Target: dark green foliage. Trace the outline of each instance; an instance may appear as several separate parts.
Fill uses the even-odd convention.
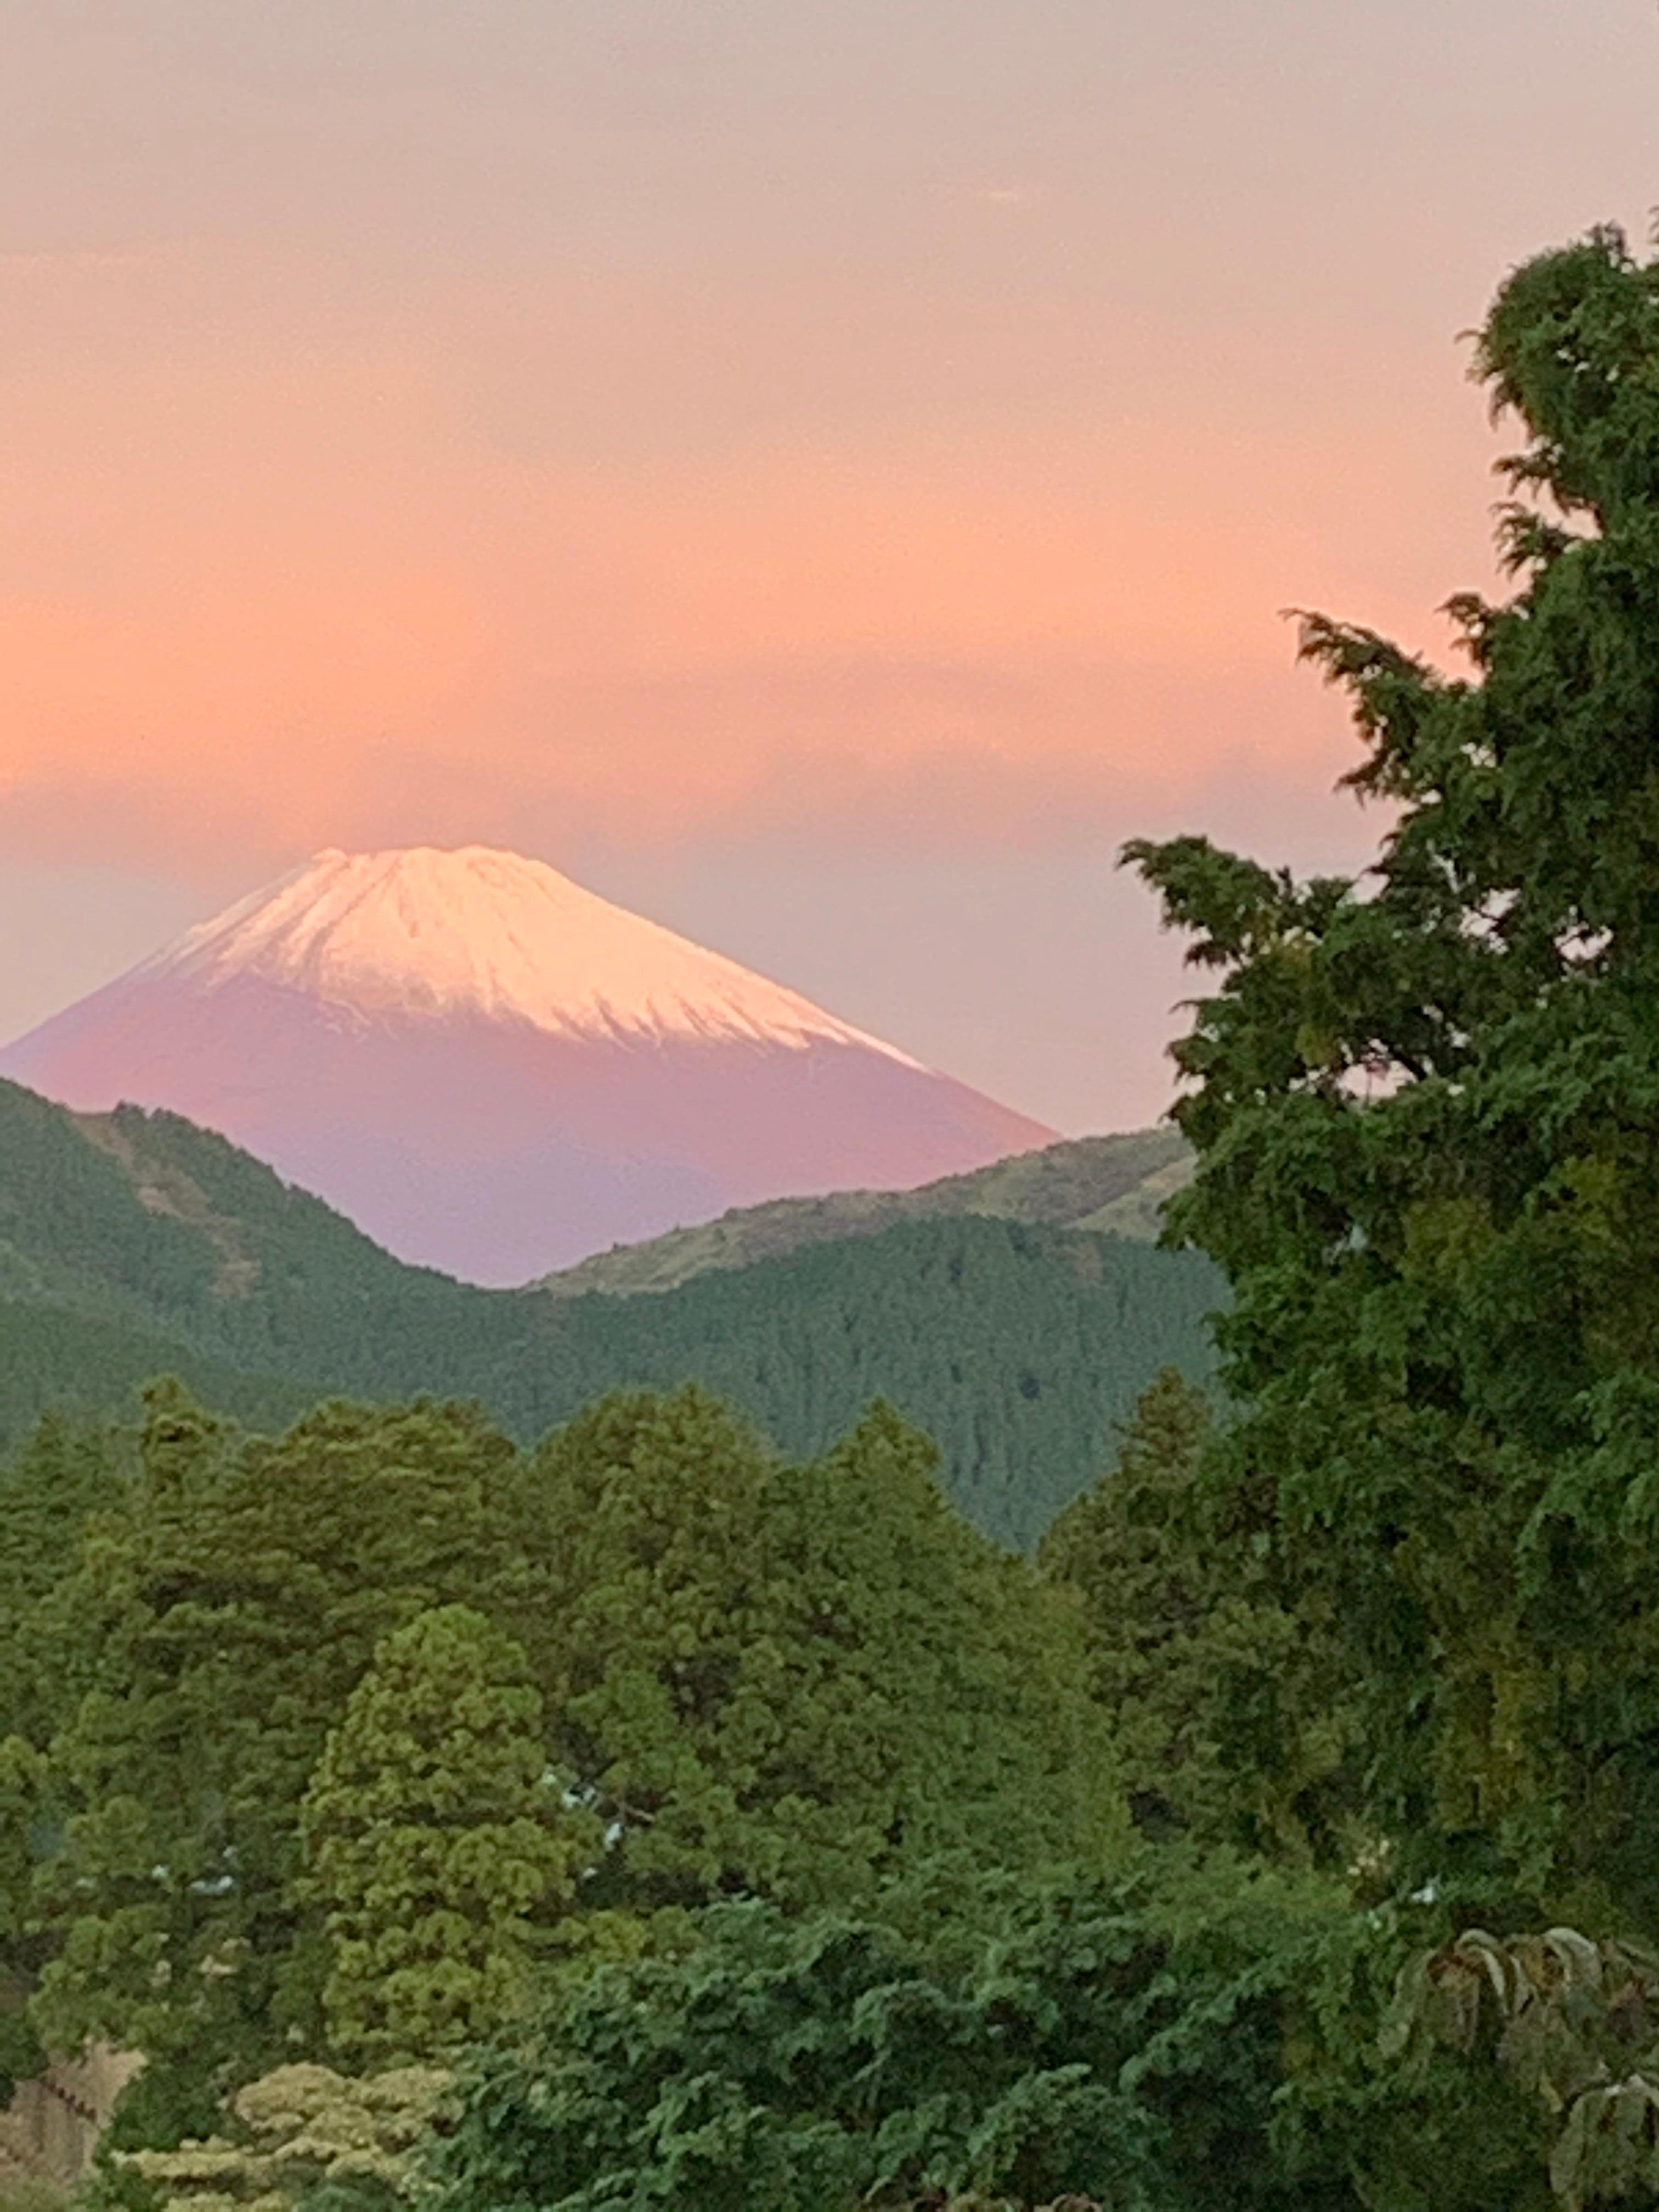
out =
[[[433,1605],[489,1592],[502,1567],[493,1493],[512,1448],[471,1411],[428,1405],[388,1413],[325,1406],[279,1440],[234,1436],[172,1388],[152,1392],[138,1475],[116,1510],[94,1524],[60,1600],[92,1644],[85,1695],[52,1748],[52,1784],[64,1814],[59,1845],[41,1871],[41,1905],[56,1944],[38,2002],[42,2026],[59,2048],[101,2033],[158,2056],[206,2051],[252,2063],[289,2027],[314,2033],[314,1996],[292,1897],[301,1800],[327,1734],[384,1634]]]
[[[419,1373],[441,1344],[447,1365],[487,1357],[510,1303],[464,1290],[444,1277],[398,1262],[324,1205],[212,1133],[173,1115],[124,1106],[108,1116],[75,1116],[15,1085],[0,1081],[0,1431],[17,1429],[58,1396],[111,1411],[134,1384],[160,1371],[179,1371],[225,1408],[255,1419],[291,1418],[329,1386],[368,1388],[442,1387],[443,1375]],[[44,1370],[33,1390],[3,1387],[15,1366]]]
[[[224,1359],[206,1355],[186,1336],[167,1334],[143,1323],[61,1304],[0,1299],[0,1446],[21,1443],[39,1419],[48,1414],[84,1419],[130,1413],[145,1383],[161,1374],[177,1374],[211,1402],[234,1418],[268,1426],[292,1419],[319,1395],[319,1385],[245,1371]]]
[[[951,1492],[989,1534],[1024,1547],[1099,1468],[1114,1425],[1162,1362],[1202,1377],[1212,1361],[1206,1318],[1219,1291],[1207,1264],[1115,1239],[975,1215],[917,1219],[700,1279],[653,1298],[482,1291],[393,1261],[340,1218],[224,1141],[174,1116],[130,1109],[78,1119],[13,1085],[0,1084],[0,1435],[20,1436],[45,1407],[119,1411],[155,1372],[175,1372],[219,1409],[258,1425],[280,1425],[329,1391],[396,1398],[428,1391],[480,1398],[516,1437],[531,1439],[617,1384],[703,1382],[750,1412],[791,1453],[820,1453],[880,1394],[938,1437]],[[1178,1140],[1099,1139],[1109,1158],[1085,1170],[1044,1154],[970,1178],[982,1203],[1065,1212]],[[1000,1201],[979,1185],[998,1176],[1012,1187]]]
[[[38,2071],[44,2061],[40,2045],[23,2004],[20,1970],[33,1962],[33,1947],[29,1941],[35,1835],[40,1823],[46,1762],[32,1745],[15,1735],[0,1737],[0,2110],[3,2110],[15,2081]]]
[[[204,2063],[201,2051],[146,2054],[146,2063],[121,2092],[99,2145],[99,2166],[86,2191],[88,2204],[101,2212],[155,2212],[156,2196],[132,2174],[123,2171],[122,2154],[155,2145],[205,2140],[212,2136],[220,2118],[222,2094],[243,2069]]]
[[[43,1753],[22,1737],[14,1735],[0,1738],[0,1948],[8,1960],[16,1959],[31,1922],[31,1891],[35,1856],[33,1837],[40,1820],[45,1783],[46,1759]]]
[[[1079,1591],[1085,1602],[1093,1692],[1110,1715],[1119,1767],[1138,1826],[1153,1838],[1177,1832],[1304,1861],[1348,1842],[1346,1763],[1357,1738],[1344,1642],[1310,1593],[1296,1606],[1224,1486],[1206,1479],[1218,1443],[1211,1401],[1170,1369],[1150,1385],[1125,1432],[1115,1469],[1060,1515],[1037,1554],[1042,1573]]]
[[[112,1146],[95,1142],[76,1118],[14,1083],[0,1084],[4,1109],[4,1171],[0,1182],[0,1279],[8,1297],[71,1295],[84,1282],[96,1283],[112,1299],[125,1299],[134,1316],[163,1314],[206,1297],[212,1288],[213,1255],[184,1220],[146,1209]]]
[[[1144,1894],[1001,1886],[960,1897],[949,1923],[932,1925],[918,1896],[892,1898],[878,1917],[819,1914],[795,1921],[754,1902],[714,1909],[688,1957],[603,1970],[560,1996],[530,2030],[499,2039],[462,2075],[462,2119],[437,2152],[441,2212],[592,2212],[617,2205],[720,2206],[724,2212],[854,2212],[854,2207],[938,2204],[960,2191],[1034,2206],[1077,2191],[1124,2212],[1340,2212],[1357,2205],[1334,2136],[1285,2127],[1279,2115],[1288,2017],[1317,2037],[1316,2007],[1350,2002],[1358,1963],[1339,1903],[1313,1892],[1265,1892],[1233,1869],[1231,1901],[1195,1929]]]
[[[46,2057],[27,2013],[20,2005],[0,2008],[0,2110],[10,2100],[16,2085],[36,2075],[46,2064]]]
[[[1213,1427],[1212,1408],[1204,1394],[1167,1369],[1151,1383],[1126,1431],[1115,1469],[1062,1512],[1042,1541],[1036,1561],[1043,1575],[1078,1589],[1085,1600],[1091,1692],[1112,1716],[1125,1784],[1138,1824],[1154,1834],[1194,1825],[1224,1826],[1205,1802],[1211,1770],[1222,1752],[1212,1670],[1204,1665],[1202,1635],[1216,1605],[1248,1563],[1212,1541],[1200,1517],[1198,1467]],[[1184,1664],[1197,1647],[1197,1666]]]
[[[581,2212],[617,2205],[720,2205],[727,2212],[897,2212],[908,2208],[1034,2206],[1079,2195],[1120,2212],[1547,2212],[1549,2126],[1529,2082],[1427,2049],[1407,2069],[1376,2035],[1411,1937],[1397,1916],[1356,1913],[1343,1886],[1222,1854],[1205,1861],[1161,1851],[1111,1886],[924,1873],[854,1914],[823,1911],[797,1917],[752,1901],[709,1911],[681,1954],[605,1969],[561,1987],[538,2019],[493,2039],[463,2071],[459,2127],[434,2148],[439,2212]]]
[[[0,1467],[0,1734],[15,1731],[43,1747],[83,1687],[84,1642],[75,1610],[58,1595],[78,1556],[82,1533],[92,1516],[118,1507],[137,1464],[136,1440],[113,1425],[45,1417],[23,1449]]]
[[[1076,1617],[1024,1564],[999,1553],[951,1512],[933,1477],[937,1456],[928,1441],[879,1407],[820,1462],[781,1463],[715,1401],[687,1389],[667,1398],[629,1393],[603,1401],[550,1441],[534,1465],[519,1545],[538,1570],[525,1601],[523,1635],[539,1666],[562,1760],[612,1838],[592,1902],[641,1911],[742,1890],[803,1902],[859,1895],[894,1867],[946,1849],[1000,1865],[1109,1862],[1121,1843],[1121,1801],[1103,1725],[1085,1695]]]
[[[1502,532],[1517,592],[1496,606],[1466,594],[1451,609],[1473,670],[1454,681],[1364,629],[1310,617],[1304,648],[1352,697],[1365,754],[1350,781],[1395,811],[1368,881],[1297,883],[1189,838],[1131,852],[1219,983],[1176,1055],[1193,1087],[1177,1116],[1200,1157],[1196,1186],[1175,1203],[1177,1227],[1227,1269],[1236,1303],[1223,1327],[1227,1384],[1249,1410],[1231,1440],[1234,1492],[1298,1589],[1317,1582],[1352,1641],[1362,1680],[1369,1816],[1400,1847],[1404,1877],[1431,1875],[1468,1903],[1611,1926],[1659,1924],[1659,1572],[1653,1468],[1659,1461],[1659,275],[1608,231],[1522,267],[1503,287],[1478,344],[1477,371],[1522,428],[1512,484],[1554,505],[1510,508]]]
[[[1206,1317],[1221,1294],[1216,1276],[1202,1261],[1121,1242],[992,1220],[919,1222],[702,1279],[650,1300],[586,1297],[564,1306],[539,1379],[548,1419],[561,1418],[617,1380],[670,1386],[693,1376],[754,1415],[786,1450],[803,1456],[823,1450],[876,1395],[887,1398],[939,1443],[943,1480],[960,1507],[989,1534],[1021,1548],[1034,1543],[1054,1513],[1099,1470],[1113,1431],[1158,1368],[1171,1359],[1198,1378],[1210,1371]]]

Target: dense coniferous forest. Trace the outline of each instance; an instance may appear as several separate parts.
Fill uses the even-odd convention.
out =
[[[1603,231],[1508,277],[1480,335],[1478,371],[1521,434],[1501,529],[1514,597],[1453,603],[1471,670],[1453,680],[1368,630],[1309,617],[1305,651],[1354,701],[1360,793],[1389,801],[1389,826],[1366,879],[1300,881],[1190,837],[1130,849],[1211,984],[1177,1052],[1195,1175],[1170,1225],[1226,1276],[1217,1391],[1165,1366],[1141,1393],[1106,1468],[1022,1555],[955,1510],[937,1445],[893,1404],[869,1404],[829,1443],[787,1444],[703,1384],[613,1390],[535,1434],[441,1393],[238,1419],[165,1379],[131,1418],[48,1417],[16,1441],[0,1480],[0,1956],[22,2002],[0,2008],[0,2066],[15,2075],[101,2038],[143,2057],[78,2195],[90,2212],[1534,2212],[1659,2205],[1659,270]],[[308,1297],[358,1346],[383,1278],[416,1353],[435,1359],[453,1287],[408,1273],[270,1182],[264,1244],[214,1177],[133,1181],[134,1120],[72,1159],[52,1109],[9,1100],[42,1183],[11,1200],[9,1267],[26,1310],[162,1333],[198,1314],[215,1358],[302,1341]],[[988,1369],[1061,1328],[1033,1277],[1000,1304],[1013,1263],[1097,1253],[1109,1305],[1108,1247],[1041,1223],[922,1220],[860,1240],[876,1272],[988,1280],[985,1335],[960,1348]],[[635,1314],[817,1283],[812,1340],[832,1342],[846,1239],[622,1303]],[[891,1286],[867,1311],[891,1334],[912,1310]],[[830,1418],[794,1378],[781,1421]],[[309,1273],[308,1238],[341,1243],[338,1270]]]
[[[703,1380],[757,1417],[785,1449],[805,1453],[825,1447],[873,1396],[885,1396],[937,1439],[951,1494],[975,1522],[998,1540],[1025,1547],[1109,1459],[1115,1426],[1129,1416],[1139,1389],[1169,1361],[1204,1377],[1212,1364],[1206,1317],[1223,1297],[1219,1279],[1204,1261],[1117,1240],[971,1218],[919,1222],[692,1281],[681,1291],[648,1300],[586,1297],[567,1307],[554,1353],[560,1396],[546,1411],[562,1414],[617,1378],[671,1384],[689,1375]],[[507,1402],[506,1378],[483,1391],[489,1402]]]
[[[1223,1294],[1219,1276],[1200,1258],[1052,1224],[1134,1190],[1171,1155],[1167,1139],[1101,1140],[937,1187],[930,1203],[1017,1208],[1017,1218],[943,1209],[825,1242],[799,1223],[781,1233],[773,1208],[759,1237],[777,1256],[688,1274],[677,1288],[648,1297],[483,1291],[395,1261],[332,1212],[222,1139],[174,1116],[125,1109],[108,1117],[75,1117],[15,1085],[0,1085],[0,1431],[17,1436],[43,1410],[131,1408],[136,1387],[157,1372],[176,1371],[210,1403],[256,1421],[291,1417],[326,1390],[394,1399],[424,1392],[478,1397],[515,1436],[529,1440],[616,1384],[702,1380],[751,1413],[788,1450],[824,1449],[874,1395],[885,1395],[938,1439],[951,1492],[989,1534],[1025,1547],[1106,1462],[1116,1425],[1163,1363],[1203,1377],[1212,1361],[1205,1318]],[[836,1201],[806,1201],[799,1211],[817,1224]]]

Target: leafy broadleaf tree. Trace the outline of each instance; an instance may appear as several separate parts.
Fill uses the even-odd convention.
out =
[[[1659,2192],[1659,1955],[1626,1942],[1595,1942],[1572,1929],[1559,1927],[1538,1935],[1499,1938],[1477,1929],[1413,1960],[1402,1972],[1383,2036],[1384,2054],[1400,2059],[1408,2085],[1425,2078],[1437,2051],[1449,2051],[1511,2081],[1528,2106],[1516,2130],[1568,2212],[1595,2201],[1651,2202]]]
[[[330,1960],[322,1999],[331,2046],[353,2065],[410,2062],[445,2052],[511,2016],[524,1996],[537,1922],[568,1900],[580,1864],[598,1845],[592,1822],[567,1808],[548,1767],[540,1698],[528,1680],[522,1650],[481,1613],[459,1604],[422,1613],[383,1643],[329,1740],[301,1810],[308,1893],[323,1907]]]
[[[1281,2118],[1286,2021],[1315,2035],[1321,1997],[1342,2013],[1355,1948],[1340,1898],[1249,1879],[1232,1869],[1228,1901],[1186,1928],[1132,1893],[994,1881],[957,1898],[949,1921],[933,1924],[902,1893],[859,1915],[831,1911],[793,1917],[758,1899],[709,1908],[686,1955],[607,1967],[563,1988],[530,2024],[493,2040],[459,2069],[458,2124],[436,2151],[438,2212],[535,2204],[580,2212],[621,2205],[720,2206],[726,2212],[854,2212],[859,2207],[1099,2205],[1192,2212],[1356,2212],[1345,2145],[1330,2129],[1296,2136]],[[1488,2201],[1458,2193],[1441,2201],[1462,2209]]]
[[[1190,1087],[1176,1115],[1200,1155],[1197,1182],[1171,1209],[1175,1227],[1225,1267],[1236,1303],[1220,1325],[1228,1388],[1245,1410],[1230,1440],[1233,1499],[1296,1592],[1319,1585],[1364,1676],[1366,1809],[1419,1881],[1565,1917],[1659,1918],[1659,1867],[1648,1844],[1659,1814],[1659,273],[1608,229],[1521,267],[1502,287],[1478,339],[1475,371],[1522,432],[1500,541],[1516,588],[1501,604],[1465,593],[1450,608],[1470,668],[1452,677],[1362,627],[1310,617],[1303,650],[1351,696],[1364,754],[1349,782],[1391,810],[1376,865],[1362,881],[1298,881],[1191,837],[1128,849],[1216,984],[1176,1055]]]

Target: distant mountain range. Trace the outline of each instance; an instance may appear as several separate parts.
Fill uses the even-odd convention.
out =
[[[705,1273],[745,1267],[758,1260],[781,1257],[812,1244],[878,1233],[902,1222],[956,1217],[985,1218],[1086,1231],[1150,1243],[1160,1232],[1162,1204],[1190,1176],[1190,1152],[1177,1132],[1161,1129],[1066,1140],[907,1191],[852,1191],[816,1198],[783,1199],[730,1212],[714,1221],[598,1255],[544,1279],[541,1287],[562,1297],[595,1291],[623,1296],[666,1291]]]
[[[228,909],[0,1052],[0,1073],[80,1110],[105,1111],[123,1102],[173,1109],[227,1136],[339,1209],[398,1255],[480,1284],[519,1284],[597,1252],[782,1194],[915,1186],[1049,1143],[1055,1133],[745,969],[592,895],[541,863],[471,847],[349,855],[331,851]]]
[[[566,1277],[545,1289],[484,1291],[398,1261],[325,1205],[220,1137],[168,1113],[72,1114],[17,1085],[0,1081],[0,1434],[14,1437],[47,1406],[125,1409],[137,1384],[163,1370],[179,1373],[214,1404],[258,1424],[283,1419],[323,1394],[476,1395],[518,1435],[537,1435],[612,1385],[701,1379],[746,1407],[791,1451],[817,1449],[880,1393],[940,1439],[947,1484],[967,1511],[1001,1540],[1024,1545],[1100,1470],[1118,1423],[1160,1364],[1210,1372],[1206,1314],[1221,1300],[1220,1279],[1203,1259],[1099,1232],[1103,1218],[1145,1226],[1162,1187],[1184,1170],[1176,1141],[1164,1133],[1069,1144],[910,1194],[896,1218],[888,1194],[731,1215],[711,1225],[695,1252],[676,1239],[589,1263],[609,1277],[605,1291]]]

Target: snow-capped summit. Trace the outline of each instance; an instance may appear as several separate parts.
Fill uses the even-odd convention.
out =
[[[596,896],[540,861],[475,845],[452,852],[423,848],[352,855],[331,849],[189,933],[143,964],[137,975],[210,990],[240,978],[258,977],[370,1020],[466,1017],[526,1024],[554,1036],[619,1041],[738,1041],[800,1049],[818,1040],[868,1048],[915,1066],[904,1055],[742,966]]]
[[[1054,1134],[726,957],[598,897],[540,862],[480,847],[348,854],[331,849],[198,927],[0,1053],[0,1073],[85,1111],[131,1102],[172,1109],[224,1133],[339,1207],[398,1254],[482,1282],[521,1281],[599,1249],[769,1197],[860,1187],[905,1188],[1050,1141]]]

